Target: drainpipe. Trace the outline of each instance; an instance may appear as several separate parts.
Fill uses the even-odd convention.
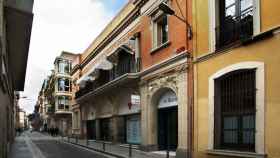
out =
[[[136,68],[136,72],[139,72],[140,70],[140,60],[141,62],[140,57],[140,32],[138,32],[134,35],[135,41],[135,56]]]
[[[190,15],[189,14],[192,5],[191,4],[191,0],[187,0],[186,3],[186,18],[189,23],[190,21],[190,25],[186,24],[186,43],[187,49],[189,54],[187,60],[188,71],[187,76],[187,85],[188,103],[188,112],[187,131],[187,158],[192,158],[193,156],[193,137],[194,125],[193,121],[194,99],[194,78],[193,57],[192,41],[192,37],[191,35],[190,37],[190,32],[192,36],[192,30],[189,29],[191,29],[192,19]]]
[[[81,138],[85,138],[84,135],[84,131],[83,128],[84,130],[83,125],[83,121],[82,120],[83,116],[82,109],[81,105],[79,105],[80,119],[80,128],[79,126],[80,130],[80,136]]]

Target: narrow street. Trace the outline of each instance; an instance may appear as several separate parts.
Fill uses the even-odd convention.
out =
[[[59,138],[55,138],[48,136],[46,136],[42,134],[37,132],[34,132],[30,133],[29,131],[24,133],[20,136],[16,138],[14,145],[12,146],[12,150],[10,154],[10,158],[63,158],[61,157],[70,158],[78,158],[76,157],[83,158],[108,158],[108,156],[103,155],[100,153],[98,153],[91,151],[75,146],[66,143],[60,142]]]

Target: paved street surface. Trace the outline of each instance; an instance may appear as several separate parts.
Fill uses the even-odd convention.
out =
[[[26,132],[21,135],[22,136],[17,137],[14,144],[13,145],[11,153],[9,158],[107,158],[109,157],[99,153],[98,153],[66,143],[59,141],[59,138],[55,138],[41,134],[42,133],[35,132],[29,133],[31,132]]]
[[[167,157],[166,152],[167,151],[148,152],[141,151],[136,148],[135,145],[131,151],[131,156],[129,156],[129,150],[128,145],[122,144],[113,144],[109,142],[104,143],[105,147],[105,151],[104,151],[103,142],[91,140],[87,142],[86,140],[82,139],[69,138],[64,137],[63,139],[66,143],[67,142],[78,145],[94,150],[102,152],[124,158],[165,158]],[[175,158],[176,154],[175,152],[170,152],[169,154],[169,158]]]

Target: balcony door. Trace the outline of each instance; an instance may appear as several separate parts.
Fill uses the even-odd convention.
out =
[[[134,54],[129,53],[124,50],[122,50],[122,51],[118,53],[118,58],[117,62],[113,68],[110,72],[110,80],[113,80],[127,73],[131,73],[136,71],[135,57]]]
[[[219,14],[217,17],[218,26],[216,29],[216,35],[217,39],[216,43],[218,49],[229,45],[239,40],[245,39],[253,35],[253,0],[219,0],[218,7],[219,5]]]

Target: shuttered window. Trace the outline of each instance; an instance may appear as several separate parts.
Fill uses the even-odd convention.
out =
[[[255,69],[245,69],[231,72],[215,80],[215,149],[225,149],[245,151],[255,151],[255,126],[256,104],[256,88]]]

